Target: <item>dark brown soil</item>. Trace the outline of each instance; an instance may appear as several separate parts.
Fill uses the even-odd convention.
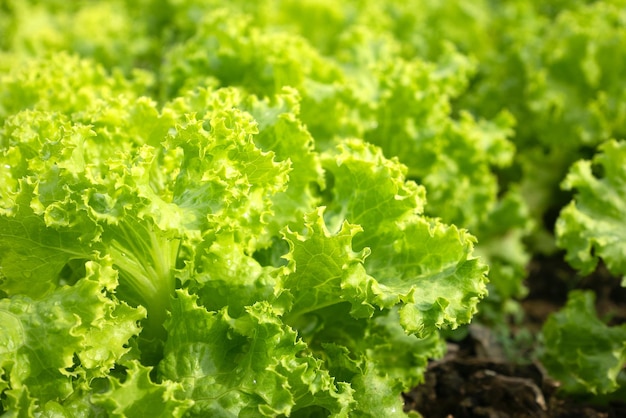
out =
[[[406,411],[417,411],[426,418],[457,418],[474,417],[507,418],[535,417],[542,418],[554,417],[565,418],[613,418],[626,417],[626,400],[601,402],[593,398],[567,397],[558,391],[559,383],[551,379],[537,360],[533,358],[532,346],[525,359],[517,357],[514,362],[506,354],[500,339],[488,327],[475,323],[470,326],[467,336],[461,341],[448,343],[448,352],[445,358],[430,363],[423,384],[404,395]],[[510,324],[510,337],[523,331],[532,336],[536,334],[549,314],[559,309],[566,301],[568,291],[574,288],[592,289],[597,295],[596,307],[599,315],[613,324],[626,323],[626,290],[620,286],[620,280],[611,276],[602,265],[589,277],[581,278],[565,264],[560,256],[534,260],[530,265],[527,283],[529,294],[521,303],[525,316],[522,324]]]

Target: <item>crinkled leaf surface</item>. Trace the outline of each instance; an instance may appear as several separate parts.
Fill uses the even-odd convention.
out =
[[[595,296],[590,292],[571,291],[566,307],[561,311],[552,315],[543,326],[542,333],[545,345],[542,361],[550,374],[561,382],[564,391],[576,393],[609,393],[619,388],[616,379],[626,363],[626,326],[609,327],[597,317],[594,305]]]
[[[273,416],[295,412],[300,409],[318,406],[337,416],[346,416],[352,402],[352,390],[346,383],[336,383],[321,367],[321,362],[306,354],[306,344],[299,339],[294,331],[282,323],[269,304],[262,302],[249,306],[244,314],[238,318],[232,318],[224,311],[210,312],[197,304],[195,298],[180,290],[173,305],[171,318],[167,322],[169,337],[165,347],[165,357],[160,366],[161,375],[165,378],[181,382],[185,397],[196,401],[190,412],[192,416]]]
[[[71,286],[66,285],[58,288],[39,301],[26,296],[18,295],[0,300],[0,366],[6,379],[6,400],[3,404],[6,410],[25,408],[23,401],[29,405],[29,409],[49,401],[60,401],[71,396],[78,387],[92,379],[106,376],[118,361],[129,351],[128,341],[140,331],[138,323],[145,315],[145,308],[132,308],[107,296],[108,292],[113,291],[117,283],[117,272],[107,263],[88,262],[85,268],[87,276]]]
[[[400,304],[401,308],[401,321],[407,331],[425,335],[441,327],[455,327],[470,320],[479,301],[486,293],[486,267],[470,255],[475,239],[466,232],[417,215],[422,211],[423,189],[411,182],[405,182],[402,175],[404,168],[397,161],[385,159],[377,148],[357,141],[340,143],[337,159],[328,159],[325,166],[332,175],[334,183],[331,190],[333,201],[329,205],[326,217],[332,225],[338,217],[360,225],[363,231],[355,236],[354,248],[368,248],[370,253],[364,261],[366,277],[349,276],[342,286],[346,298],[381,308],[387,308]],[[361,192],[353,193],[358,188]]]
[[[574,200],[562,210],[556,225],[557,240],[558,245],[567,251],[567,261],[583,273],[589,273],[594,270],[599,260],[602,259],[612,273],[626,275],[625,243],[626,237],[623,222],[626,212],[626,142],[609,141],[600,148],[601,152],[591,161],[582,160],[575,164],[563,183],[564,189],[575,190]]]
[[[180,391],[180,384],[168,381],[158,384],[153,382],[150,376],[151,369],[140,364],[136,361],[131,361],[129,365],[123,383],[114,378],[110,379],[111,387],[107,392],[92,395],[92,402],[106,411],[108,416],[115,417],[143,417],[147,416],[162,417],[182,417],[193,403],[192,401],[177,399],[175,394]]]

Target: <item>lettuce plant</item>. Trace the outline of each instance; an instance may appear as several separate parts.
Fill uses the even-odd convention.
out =
[[[264,100],[239,88],[196,88],[161,105],[136,92],[145,84],[111,75],[93,61],[60,54],[16,67],[1,77],[6,90],[19,92],[21,100],[3,100],[3,126],[0,132],[1,170],[0,254],[1,380],[3,412],[30,415],[142,416],[333,415],[403,416],[400,392],[418,383],[428,358],[442,355],[443,347],[437,331],[469,322],[486,290],[486,266],[472,255],[475,240],[468,232],[424,215],[425,189],[406,179],[406,166],[384,157],[380,149],[357,139],[338,139],[320,151],[299,116],[300,96],[289,87]],[[67,86],[79,89],[68,98]]]
[[[617,141],[608,141],[600,146],[600,152],[591,160],[581,160],[574,164],[563,183],[563,188],[576,190],[575,198],[561,212],[556,224],[557,244],[566,250],[566,260],[583,274],[593,272],[601,259],[611,273],[622,278],[622,287],[626,282],[623,278],[626,273],[622,234],[626,196],[624,186],[626,179],[626,171],[623,163],[626,156],[626,143]],[[542,330],[545,348],[542,358],[549,372],[562,382],[564,390],[569,392],[602,394],[616,392],[623,384],[624,375],[623,370],[626,365],[626,325],[609,327],[597,317],[594,305],[594,295],[589,292],[575,291],[570,294],[565,309],[549,318]]]
[[[623,163],[626,158],[626,142],[608,141],[599,147],[599,153],[591,160],[581,160],[574,164],[563,183],[563,187],[569,190],[575,190],[577,196],[562,210],[556,226],[557,244],[567,251],[566,258],[569,263],[584,274],[588,274],[594,270],[601,258],[612,273],[623,277],[626,273],[626,262],[624,258],[623,221],[626,210],[626,193],[624,187],[626,180],[626,171]]]
[[[542,329],[542,336],[545,346],[541,355],[542,362],[553,377],[559,381],[563,391],[578,394],[605,394],[615,392],[623,384],[624,378],[622,370],[626,364],[626,325],[608,327],[596,314],[594,304],[595,297],[592,292],[576,290],[569,293],[567,305],[559,312],[549,317]]]

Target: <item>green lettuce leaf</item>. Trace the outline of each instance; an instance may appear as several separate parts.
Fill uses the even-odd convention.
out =
[[[3,87],[0,97],[0,121],[4,121],[6,117],[21,110],[30,109],[49,110],[77,116],[97,105],[100,99],[112,98],[122,94],[136,97],[145,92],[147,82],[140,72],[132,82],[125,78],[119,71],[109,74],[103,67],[92,60],[80,58],[65,51],[61,51],[53,57],[43,54],[32,59],[24,60],[9,56],[17,64],[4,71],[0,71],[0,77]]]
[[[231,318],[225,311],[211,312],[197,305],[196,298],[183,291],[178,291],[175,301],[172,305],[172,314],[166,325],[169,331],[164,360],[159,366],[161,375],[165,378],[181,382],[185,398],[196,401],[189,412],[191,416],[218,416],[222,417],[295,415],[308,408],[319,407],[336,416],[347,416],[352,402],[352,389],[345,383],[335,383],[330,375],[323,370],[321,362],[306,353],[306,344],[299,339],[293,330],[285,326],[268,302],[259,302],[246,308],[246,312],[238,318]]]
[[[182,385],[167,381],[157,384],[152,381],[150,377],[151,368],[142,365],[136,361],[132,361],[128,365],[123,383],[115,378],[109,379],[111,383],[110,389],[103,393],[94,394],[91,398],[93,404],[100,407],[111,417],[143,417],[147,416],[162,417],[182,417],[193,404],[191,400],[180,400],[176,398],[176,393],[180,392]]]
[[[338,145],[338,157],[325,159],[325,166],[333,176],[332,198],[325,216],[332,229],[337,229],[337,219],[344,219],[361,227],[363,232],[354,236],[353,247],[363,252],[365,270],[360,275],[349,275],[342,285],[345,297],[353,300],[353,309],[367,309],[366,314],[371,316],[374,306],[385,309],[400,304],[402,324],[408,332],[424,335],[441,328],[454,328],[469,321],[476,311],[478,302],[485,296],[487,267],[471,256],[475,239],[467,232],[418,215],[423,210],[424,190],[412,182],[405,182],[403,174],[406,169],[395,160],[385,160],[379,148],[358,141],[346,141]],[[350,265],[343,260],[341,266]],[[353,193],[358,188],[361,193]],[[357,230],[353,228],[353,236]]]
[[[619,275],[626,275],[626,261],[623,256],[625,252],[623,229],[624,217],[626,213],[626,170],[624,166],[626,159],[626,142],[609,141],[600,146],[600,153],[596,155],[592,161],[582,160],[573,165],[562,186],[567,190],[575,190],[575,198],[562,211],[556,224],[557,244],[567,251],[566,259],[571,265],[585,274],[592,272],[601,258],[612,273]]]
[[[84,265],[85,276],[73,285],[61,286],[42,299],[37,300],[21,295],[0,299],[0,366],[3,376],[4,395],[2,405],[4,410],[14,410],[34,411],[37,405],[42,405],[49,401],[61,403],[93,379],[107,376],[112,368],[130,351],[129,340],[141,332],[138,323],[147,314],[143,307],[133,308],[110,297],[117,284],[117,272],[112,268],[110,260],[102,263],[88,262]]]
[[[541,359],[548,372],[561,383],[562,390],[572,393],[587,393],[600,394],[613,392],[618,388],[617,377],[626,363],[626,325],[609,327],[597,317],[594,305],[595,296],[590,292],[572,291],[569,295],[566,307],[558,313],[551,315],[543,326],[542,333],[544,348]]]

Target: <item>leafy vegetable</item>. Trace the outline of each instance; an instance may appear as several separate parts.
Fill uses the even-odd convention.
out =
[[[625,273],[623,242],[619,237],[623,229],[624,189],[625,170],[623,165],[626,147],[625,142],[607,141],[599,147],[600,152],[592,161],[582,160],[573,165],[562,186],[568,189],[576,189],[575,199],[562,210],[556,225],[557,243],[567,251],[566,260],[584,274],[594,270],[601,258],[610,271],[623,277]],[[546,342],[546,367],[556,377],[562,380],[565,390],[572,392],[610,393],[620,388],[617,378],[626,363],[625,341],[626,337],[626,326],[609,327],[596,317],[593,304],[594,295],[587,293],[572,293],[564,311],[552,316],[544,326],[543,335]]]
[[[576,198],[561,213],[556,228],[559,245],[566,249],[568,262],[585,274],[594,270],[600,258],[604,261],[609,269],[616,274],[626,275],[626,266],[624,256],[623,240],[620,236],[623,230],[623,221],[626,208],[626,171],[623,163],[626,157],[626,142],[608,141],[599,148],[601,152],[591,161],[581,160],[574,165],[562,185],[567,189],[576,189]]]
[[[583,393],[606,393],[614,391],[618,388],[617,377],[626,363],[626,348],[624,344],[626,337],[626,326],[609,327],[596,317],[594,305],[594,296],[591,292],[574,291],[570,293],[568,303],[562,311],[550,317],[543,327],[543,336],[546,342],[546,348],[542,360],[552,375],[560,381],[565,391]]]
[[[406,167],[385,158],[378,148],[355,139],[341,141],[321,152],[314,149],[312,137],[299,119],[299,100],[295,91],[287,88],[274,98],[261,100],[239,89],[196,89],[161,106],[145,97],[106,89],[82,97],[80,105],[63,100],[66,91],[32,89],[27,100],[5,117],[1,137],[3,168],[0,250],[2,303],[2,353],[3,411],[128,416],[148,415],[157,400],[163,404],[160,415],[260,415],[379,413],[395,417],[403,413],[399,392],[419,382],[427,358],[443,354],[437,329],[454,328],[469,321],[486,293],[486,267],[472,256],[474,238],[467,232],[423,216],[424,189],[405,179]],[[81,81],[87,93],[116,83],[97,63],[68,57],[55,65],[18,67],[5,76],[16,87],[37,77],[43,84],[61,70]],[[390,340],[399,344],[390,351]]]

